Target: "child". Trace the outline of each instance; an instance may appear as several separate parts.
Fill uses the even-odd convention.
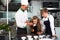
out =
[[[43,34],[43,30],[41,26],[39,18],[37,16],[33,16],[32,20],[33,26],[31,26],[31,33],[37,35]]]
[[[46,35],[50,35],[50,37],[56,37],[54,25],[54,17],[52,15],[48,14],[48,10],[45,8],[41,10],[42,20],[45,26],[45,33]]]

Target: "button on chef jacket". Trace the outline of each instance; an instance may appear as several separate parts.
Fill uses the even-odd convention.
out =
[[[55,35],[54,24],[54,20],[53,16],[49,14],[47,17],[48,18],[43,18],[42,20],[43,22],[49,20],[50,21],[50,25],[52,33],[52,35]],[[45,26],[45,25],[44,24],[44,26]]]
[[[20,8],[15,15],[15,18],[17,27],[24,28],[26,27],[26,23],[24,23],[28,20],[27,11],[28,10],[22,11]]]

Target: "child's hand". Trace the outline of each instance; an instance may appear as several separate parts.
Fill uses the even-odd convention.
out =
[[[57,37],[56,33],[55,35],[51,35],[54,37]]]
[[[41,35],[43,33],[41,32],[37,32],[38,35]]]
[[[52,39],[55,40],[57,37],[56,33],[55,35],[52,35]]]
[[[32,32],[34,32],[34,29],[32,29]]]
[[[57,38],[57,35],[53,35],[51,36]]]

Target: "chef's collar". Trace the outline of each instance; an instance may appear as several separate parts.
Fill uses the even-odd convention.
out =
[[[26,11],[21,8],[21,9],[23,12]]]

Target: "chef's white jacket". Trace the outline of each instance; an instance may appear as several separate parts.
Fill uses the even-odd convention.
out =
[[[24,23],[28,20],[27,11],[26,9],[24,12],[23,12],[20,8],[15,15],[15,18],[17,27],[24,28],[26,27],[26,23]]]
[[[52,31],[52,35],[55,35],[54,23],[54,17],[53,16],[49,14],[47,17],[48,18],[43,18],[43,20],[42,18],[43,24],[45,20],[46,22],[48,19],[49,18],[51,30]],[[42,25],[45,26],[44,24]]]

